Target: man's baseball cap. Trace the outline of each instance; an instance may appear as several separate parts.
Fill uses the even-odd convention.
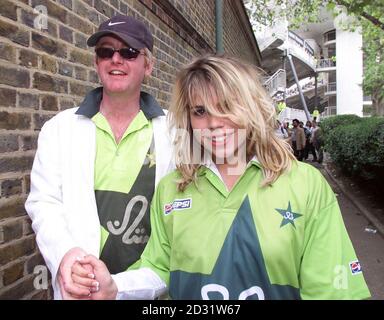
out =
[[[130,16],[122,15],[116,15],[104,22],[99,26],[98,31],[88,38],[87,42],[88,46],[92,47],[95,46],[100,38],[107,35],[114,35],[121,39],[128,45],[135,49],[148,48],[151,52],[153,48],[153,38],[151,33],[145,25],[145,24],[141,22]]]

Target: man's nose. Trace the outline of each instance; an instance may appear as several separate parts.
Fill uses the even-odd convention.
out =
[[[112,61],[113,63],[117,63],[119,64],[123,63],[123,59],[118,51],[115,51],[112,57]]]

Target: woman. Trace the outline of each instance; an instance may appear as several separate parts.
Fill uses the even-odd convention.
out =
[[[168,289],[172,299],[362,299],[370,296],[353,248],[344,226],[336,198],[330,187],[317,169],[295,160],[288,144],[275,135],[275,110],[259,80],[260,76],[255,68],[232,58],[209,55],[197,59],[182,69],[177,78],[170,113],[170,122],[177,131],[175,141],[177,170],[164,178],[159,184],[151,208],[152,233],[148,244],[141,257],[141,269],[129,271],[132,280],[117,288],[113,281],[119,274],[111,277],[102,262],[89,255],[73,267],[74,281],[90,287],[93,280],[85,278],[87,272],[81,268],[81,263],[93,265],[98,285],[90,297],[100,298],[153,298]]]
[[[287,142],[289,139],[289,135],[288,131],[285,127],[285,124],[280,122],[279,120],[276,120],[276,127],[275,132],[278,137],[282,139],[286,139]]]

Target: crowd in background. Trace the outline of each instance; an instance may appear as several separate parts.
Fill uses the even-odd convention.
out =
[[[291,146],[295,156],[298,161],[308,160],[310,153],[312,156],[312,162],[322,163],[323,159],[323,151],[322,134],[321,129],[318,125],[318,123],[315,118],[312,122],[308,120],[305,124],[297,119],[293,119],[291,125],[287,122],[282,122],[278,121],[278,127],[276,131],[276,134],[283,139],[285,139]]]

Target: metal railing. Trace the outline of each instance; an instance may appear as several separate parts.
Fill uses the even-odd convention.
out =
[[[327,68],[336,67],[336,62],[335,58],[328,58],[326,59],[322,59],[318,60],[317,64],[317,68]]]
[[[302,48],[309,54],[312,56],[314,56],[315,51],[314,50],[308,43],[308,42],[295,33],[291,31],[289,31],[288,34],[289,39],[293,40],[294,42]]]
[[[278,43],[275,45],[281,45],[285,40],[286,42],[288,30],[280,25],[277,25],[272,28],[268,29],[268,35],[263,35],[265,36],[260,39],[260,43],[259,45],[260,51],[262,51],[267,48],[274,43]]]
[[[324,118],[325,118],[336,115],[337,114],[337,110],[336,106],[327,106],[329,107],[325,107],[324,112],[321,113],[321,117]]]
[[[333,83],[328,83],[326,92],[335,92],[337,88],[336,83],[337,82],[331,82]]]
[[[264,82],[264,86],[271,97],[275,95],[276,93],[280,92],[285,91],[286,87],[286,71],[282,69],[279,69],[269,78]]]

